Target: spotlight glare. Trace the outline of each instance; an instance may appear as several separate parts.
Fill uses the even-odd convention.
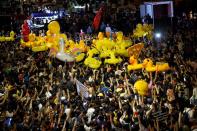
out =
[[[161,33],[156,33],[155,36],[157,38],[161,38]]]

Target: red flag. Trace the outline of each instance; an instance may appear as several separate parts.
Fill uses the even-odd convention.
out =
[[[94,18],[93,22],[93,26],[95,30],[98,30],[100,23],[101,19],[104,9],[103,5],[99,10]]]
[[[30,34],[30,30],[28,25],[27,20],[25,20],[23,25],[22,26],[22,33],[21,31],[23,38],[23,39],[26,43],[28,40],[28,35]]]

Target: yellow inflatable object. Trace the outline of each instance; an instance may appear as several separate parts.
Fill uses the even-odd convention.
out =
[[[115,48],[117,48],[116,53],[116,54],[120,56],[129,57],[129,54],[126,48],[127,47],[119,46],[117,47]]]
[[[132,42],[128,40],[126,41],[122,38],[124,37],[122,32],[117,32],[119,33],[116,33],[117,38],[116,41],[116,47],[115,45],[116,50],[116,54],[121,56],[128,57],[129,57],[129,54],[127,49],[126,48],[132,45]]]
[[[59,34],[59,37],[64,39],[65,43],[67,41],[67,37],[66,34]]]
[[[167,63],[156,63],[156,65],[153,65],[153,63],[151,59],[148,58],[143,61],[143,65],[145,68],[147,72],[156,72],[154,71],[161,72],[166,71],[170,69],[169,64]]]
[[[98,50],[94,48],[90,50],[87,52],[88,57],[85,59],[84,64],[89,67],[92,68],[96,69],[99,68],[102,62],[94,58],[91,58],[94,56],[92,55],[99,54]]]
[[[5,37],[1,36],[0,38],[0,42],[4,42],[5,41]]]
[[[44,46],[40,46],[32,47],[32,51],[35,52],[45,51],[48,50],[48,47],[43,45]]]
[[[93,39],[92,42],[92,46],[95,47],[96,43],[97,40]]]
[[[77,47],[83,51],[81,52],[86,52],[88,48],[87,47],[85,44],[84,40],[80,40],[79,44],[77,45],[80,47]]]
[[[22,47],[26,47],[26,41],[25,43],[23,39],[20,39],[20,43]]]
[[[10,33],[10,37],[14,37],[15,35],[14,31],[11,31]]]
[[[117,64],[122,62],[122,59],[120,58],[112,58],[108,59],[105,59],[104,63],[107,64],[105,63],[110,64]]]
[[[136,65],[128,65],[128,71],[134,70],[138,70],[143,68],[142,64],[138,64]]]
[[[147,36],[148,39],[152,39],[153,35],[152,31],[153,33],[153,26],[151,25],[145,24],[141,25],[143,24],[137,24],[136,28],[133,32],[133,37],[138,38],[142,37]]]
[[[25,42],[25,46],[30,48],[35,44],[33,42]]]
[[[73,49],[75,46],[75,42],[72,40],[68,40],[68,41],[65,46],[65,47]]]
[[[144,96],[148,95],[148,83],[146,81],[142,80],[137,80],[139,81],[135,82],[134,87],[138,93],[139,95]]]
[[[5,37],[5,41],[14,41],[14,38],[12,37]]]
[[[101,40],[97,40],[95,44],[96,44],[95,47],[95,48],[101,52],[101,51],[112,50],[114,48],[115,44],[116,43],[106,38],[105,38]]]
[[[59,34],[60,32],[60,26],[58,22],[57,21],[53,21],[49,23],[48,26],[48,30],[49,30],[51,34]]]
[[[55,43],[47,42],[46,45],[48,48],[52,48],[53,46],[57,46]]]
[[[95,69],[99,68],[101,64],[101,61],[97,60],[94,58],[89,57],[85,59],[84,64],[89,67]]]
[[[85,44],[84,41],[85,40],[80,40],[79,44],[74,42],[75,41],[69,40],[67,46],[68,49],[66,50],[70,49],[68,50],[72,50],[70,51],[73,52],[73,50],[77,49],[81,51],[79,52],[87,52],[88,48]]]
[[[90,50],[87,52],[88,57],[93,57],[94,54],[99,54],[99,51],[96,49],[94,48]]]
[[[3,36],[0,36],[0,42],[1,42],[8,41],[6,42],[10,41],[14,41],[14,37],[15,35],[14,31],[11,31],[10,34],[11,35],[7,37]]]
[[[45,42],[45,41],[44,37],[38,36],[36,37],[36,41],[34,41],[34,43],[33,47],[38,46],[40,46],[44,44]]]
[[[75,57],[76,62],[79,62],[83,60],[85,56],[85,53],[82,53],[78,55]]]
[[[28,36],[29,40],[30,41],[26,42],[23,41],[23,45],[30,48],[36,45],[36,35],[32,33],[31,32]]]
[[[138,58],[141,51],[144,47],[144,44],[143,43],[140,43],[136,44],[128,48],[128,54],[130,55],[130,59],[129,60],[130,65],[128,65],[128,71],[142,69],[143,68],[143,64],[138,64],[137,59]]]
[[[105,58],[110,57],[110,52],[106,50],[107,51],[104,51],[100,52],[99,58],[100,57],[101,58]]]
[[[30,42],[31,42],[35,41],[36,37],[37,36],[33,33],[30,33],[28,36]]]
[[[120,31],[116,33],[117,39],[117,41],[122,41],[123,39],[123,32]]]
[[[98,38],[99,40],[103,40],[104,36],[102,32],[99,32],[98,34]]]
[[[122,59],[120,58],[116,58],[115,56],[115,52],[110,50],[108,51],[110,54],[110,58],[109,59],[105,59],[104,63],[107,64],[105,63],[110,64],[115,64],[123,62],[122,61]]]
[[[128,65],[127,69],[128,67],[128,71],[142,69],[143,67],[143,65],[142,64],[138,64],[137,59],[134,58],[134,56],[131,56],[129,61],[130,65]]]

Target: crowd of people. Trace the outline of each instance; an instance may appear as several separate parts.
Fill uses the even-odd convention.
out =
[[[196,63],[196,47],[195,43],[197,34],[194,21],[180,18],[176,24],[176,31],[168,32],[165,38],[160,41],[160,49],[154,45],[152,41],[145,41],[145,47],[140,54],[139,63],[145,58],[151,58],[155,61],[164,61],[170,63],[171,70],[161,73],[155,72],[149,73],[144,70],[140,70],[128,72],[127,67],[128,63],[128,59],[124,59],[122,63],[117,65],[103,65],[97,70],[86,67],[83,63],[65,63],[53,58],[49,58],[48,52],[41,52],[35,53],[26,48],[22,48],[19,42],[0,42],[0,122],[1,130],[5,131],[10,130],[16,130],[20,131],[27,130],[33,131],[58,130],[64,131],[68,130],[79,131],[83,130],[87,131],[94,130],[100,130],[104,131],[111,130],[120,131],[137,130],[144,131],[148,130],[152,131],[157,130],[172,130],[177,131],[179,130],[188,131],[197,129],[197,111],[196,107],[197,103]],[[139,96],[134,87],[134,83],[141,78],[149,83],[148,96]],[[88,90],[88,97],[84,98],[82,94],[78,94],[76,84],[79,80]]]

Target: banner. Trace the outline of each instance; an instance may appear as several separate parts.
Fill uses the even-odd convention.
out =
[[[102,16],[104,12],[104,6],[101,6],[101,7],[98,12],[97,11],[95,18],[94,16],[93,24],[93,28],[97,31],[99,28]]]
[[[129,56],[133,56],[133,54],[136,60],[138,58],[141,51],[144,47],[144,44],[143,43],[140,43],[136,44],[128,48],[128,50]]]
[[[76,86],[78,94],[79,95],[84,98],[88,98],[89,94],[88,92],[88,88],[80,82],[81,81],[76,80]]]

